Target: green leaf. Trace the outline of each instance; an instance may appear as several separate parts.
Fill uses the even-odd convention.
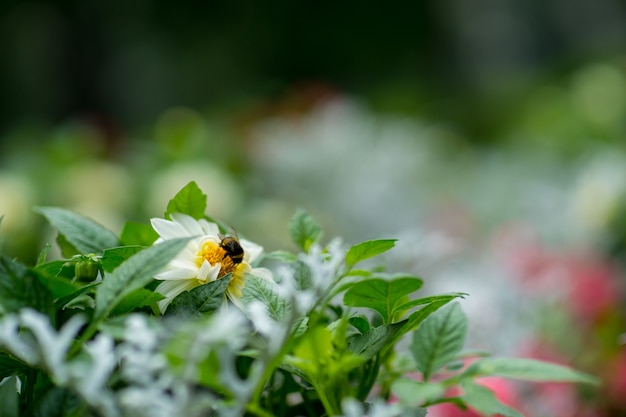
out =
[[[229,274],[219,279],[208,283],[195,288],[187,292],[184,292],[177,296],[168,307],[166,311],[166,316],[176,316],[185,319],[203,316],[216,310],[223,304],[225,293],[233,274]]]
[[[142,250],[125,261],[103,280],[101,285],[96,294],[96,307],[95,311],[96,317],[102,317],[114,309],[117,304],[128,294],[137,289],[143,287],[153,279],[154,275],[161,271],[167,264],[172,259],[181,252],[188,242],[187,238],[180,239],[171,239]]]
[[[82,216],[68,210],[54,207],[39,207],[35,210],[43,215],[50,223],[73,246],[81,253],[86,254],[94,253],[99,254],[105,249],[112,247],[119,246],[119,242],[117,237],[114,233],[95,222]]]
[[[116,268],[122,263],[145,247],[132,244],[131,246],[121,246],[105,250],[100,261],[103,269],[106,272],[112,272]]]
[[[329,364],[335,360],[333,357],[334,351],[331,331],[327,328],[321,326],[317,326],[309,330],[300,340],[293,353],[293,357],[287,358],[291,363],[308,375],[314,377],[328,374],[329,370]]]
[[[64,296],[55,297],[55,308],[62,309],[69,303],[73,300],[82,295],[88,292],[93,288],[102,285],[100,281],[96,282],[93,282],[78,288],[71,292],[67,292]],[[61,277],[57,277],[57,279],[61,279]]]
[[[52,246],[50,243],[46,243],[40,253],[37,259],[36,266],[38,266],[45,263],[47,259],[48,254]]]
[[[52,295],[40,280],[34,271],[29,270],[24,266],[5,257],[0,254],[0,315],[11,312],[16,312],[25,307],[30,307],[53,318],[54,312]]]
[[[301,291],[310,289],[313,285],[313,281],[310,268],[302,261],[298,261],[293,265],[294,271],[294,280],[297,286],[297,290]]]
[[[45,278],[54,277],[58,276],[65,267],[69,268],[67,272],[71,271],[71,277],[73,277],[74,264],[68,263],[68,260],[56,260],[44,263],[43,263],[36,266],[33,270]]]
[[[486,387],[475,383],[472,381],[466,379],[461,381],[461,387],[463,388],[464,394],[462,398],[466,404],[476,410],[483,415],[492,416],[496,415],[506,417],[524,417],[521,413],[499,401],[493,391]]]
[[[63,257],[67,258],[71,258],[75,255],[80,253],[81,251],[78,249],[67,240],[63,234],[59,233],[57,236],[56,241],[57,245],[59,248]]]
[[[462,298],[467,297],[468,293],[453,293],[443,294],[425,297],[409,301],[397,307],[397,311],[403,311],[417,306],[426,304],[430,304],[442,301],[448,302],[453,300],[457,298]]]
[[[191,181],[176,194],[174,198],[169,201],[165,215],[166,218],[170,218],[171,213],[179,213],[186,214],[196,219],[200,219],[204,217],[207,205],[206,200],[207,196],[203,193],[195,182]]]
[[[388,323],[397,309],[397,305],[404,300],[407,295],[421,288],[422,284],[422,280],[416,277],[404,276],[396,276],[388,279],[374,278],[364,280],[355,283],[346,292],[343,300],[345,305],[349,306],[370,308],[378,312],[382,317],[385,323]]]
[[[110,313],[111,316],[115,316],[125,314],[139,308],[152,305],[151,304],[166,298],[162,294],[154,292],[144,288],[140,288],[131,292],[124,297]]]
[[[61,276],[57,276],[55,277],[50,277],[46,279],[46,285],[52,295],[54,300],[60,299],[68,296],[77,292],[82,289],[81,285],[77,282],[73,282],[69,279]]]
[[[351,336],[348,340],[348,349],[354,353],[358,354],[366,360],[371,358],[378,353],[384,348],[389,345],[389,343],[407,322],[401,322],[389,325],[384,325],[371,329],[364,333]]]
[[[533,359],[521,358],[483,358],[471,364],[465,371],[462,376],[474,378],[485,376],[500,376],[508,378],[539,382],[568,382],[597,384],[598,380],[594,377],[584,373],[565,366]]]
[[[401,404],[409,406],[420,406],[437,401],[443,397],[447,388],[443,383],[433,383],[418,381],[407,378],[397,378],[392,384],[391,390],[398,398]]]
[[[424,320],[413,336],[413,341],[410,349],[419,370],[423,373],[425,382],[429,379],[431,375],[455,357],[462,350],[467,330],[467,319],[459,304],[455,302],[437,311]]]
[[[297,318],[293,324],[291,330],[292,337],[296,338],[299,337],[305,333],[308,329],[308,327],[309,317],[305,316],[304,316]]]
[[[81,417],[86,415],[85,412],[86,407],[79,397],[69,389],[57,387],[52,387],[44,392],[38,391],[38,400],[34,405],[34,411],[32,415],[36,417]]]
[[[268,259],[280,261],[284,262],[289,263],[295,262],[297,260],[297,256],[291,252],[283,250],[277,250],[272,252],[271,252],[263,256],[263,259]]]
[[[56,308],[61,308],[75,297],[85,292],[84,288],[88,289],[91,285],[85,287],[72,279],[74,276],[74,263],[66,260],[57,260],[41,264],[34,268],[34,271],[39,274],[43,283],[50,292],[54,300]]]
[[[345,263],[348,268],[350,268],[361,261],[385,252],[394,247],[397,239],[383,239],[379,240],[371,240],[362,242],[351,247],[346,254]]]
[[[135,245],[140,246],[151,246],[156,240],[159,237],[157,232],[148,224],[128,221],[124,226],[121,233],[120,238],[121,243],[126,246],[131,246]]]
[[[18,400],[19,400],[18,389],[18,380],[17,376],[12,376],[0,381],[0,404],[2,404],[0,412],[0,417],[19,417]]]
[[[24,372],[29,369],[27,365],[22,362],[3,352],[0,352],[0,381],[4,378],[12,375],[16,375]]]
[[[246,282],[242,294],[241,301],[245,306],[256,300],[260,301],[268,307],[268,312],[271,318],[278,322],[280,322],[284,320],[289,310],[289,305],[286,299],[279,294],[279,289],[277,284],[271,281],[258,277],[252,275],[246,274]]]
[[[391,347],[401,338],[406,334],[414,330],[427,318],[436,311],[448,303],[449,303],[449,299],[448,301],[440,301],[425,305],[420,309],[412,313],[407,319],[403,320],[403,322],[406,321],[406,323],[401,329],[389,342],[389,346]]]
[[[307,253],[311,245],[319,242],[322,236],[322,230],[318,223],[305,211],[300,208],[288,223],[290,237],[295,244]]]
[[[361,334],[366,333],[369,329],[370,331],[370,325],[368,321],[365,317],[361,316],[354,316],[349,318],[349,323],[358,330]]]

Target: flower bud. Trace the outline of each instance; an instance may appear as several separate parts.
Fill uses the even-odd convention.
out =
[[[77,279],[84,281],[93,281],[97,276],[100,269],[100,263],[98,259],[94,256],[84,256],[75,263],[75,275]]]

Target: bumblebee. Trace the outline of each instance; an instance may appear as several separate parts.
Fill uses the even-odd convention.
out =
[[[225,236],[220,234],[219,236],[221,240],[219,247],[225,251],[224,259],[227,255],[232,260],[233,264],[238,264],[242,262],[244,257],[244,251],[239,242],[236,232],[231,228],[231,234],[233,235]]]

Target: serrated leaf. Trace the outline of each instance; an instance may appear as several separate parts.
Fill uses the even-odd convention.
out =
[[[186,214],[196,219],[200,219],[204,217],[207,205],[206,200],[207,196],[203,193],[195,182],[191,181],[176,194],[169,202],[164,217],[169,218],[172,213],[179,213]]]
[[[467,319],[459,304],[455,302],[435,312],[426,319],[415,332],[410,349],[419,370],[423,373],[426,382],[432,374],[454,358],[462,350],[467,330]]]
[[[229,274],[219,279],[208,283],[195,288],[187,292],[183,292],[173,300],[166,311],[166,316],[174,316],[186,319],[203,316],[220,308],[224,301],[225,294],[233,274]]]
[[[367,360],[371,358],[384,348],[389,345],[389,343],[407,322],[401,322],[389,325],[383,325],[369,330],[362,334],[354,335],[348,339],[348,349],[352,352]]]
[[[29,270],[24,266],[5,257],[0,254],[0,315],[11,312],[16,312],[25,307],[30,307],[53,318],[54,311],[51,293],[40,280],[34,271]]]
[[[142,250],[128,259],[120,265],[104,279],[96,295],[96,307],[95,311],[96,317],[103,317],[114,308],[121,300],[125,296],[131,292],[146,285],[153,279],[154,275],[161,271],[167,264],[172,259],[183,250],[189,240],[187,238],[167,240]]]
[[[120,240],[123,245],[127,246],[131,246],[135,245],[140,246],[150,246],[155,242],[158,237],[158,233],[148,224],[128,221],[124,226],[120,235]]]
[[[65,239],[81,253],[86,254],[94,253],[99,254],[105,249],[112,247],[119,246],[119,242],[117,236],[112,232],[94,221],[68,210],[54,207],[39,207],[35,210],[43,215],[50,223]]]
[[[373,309],[379,313],[383,319],[385,323],[389,322],[397,308],[397,305],[404,300],[407,295],[421,288],[422,284],[422,280],[416,277],[398,276],[387,279],[373,278],[364,280],[354,283],[346,292],[343,300],[345,305],[355,307],[364,307]]]
[[[139,308],[150,305],[165,298],[162,294],[156,293],[144,288],[140,288],[131,292],[124,297],[111,312],[110,315],[113,316],[124,314]]]
[[[299,209],[296,213],[290,220],[288,225],[289,229],[289,233],[293,242],[307,253],[311,245],[318,242],[322,236],[322,230],[320,226],[306,211]]]
[[[100,261],[103,269],[106,272],[112,272],[116,268],[122,263],[145,247],[132,244],[131,246],[121,246],[105,250]]]
[[[397,239],[381,239],[377,240],[371,240],[362,242],[351,247],[346,254],[345,261],[346,266],[350,268],[361,261],[385,252],[394,247]]]
[[[569,382],[597,384],[598,380],[594,377],[584,373],[565,366],[533,359],[521,358],[483,358],[473,363],[467,368],[463,374],[464,377],[498,376],[515,379],[538,382]]]
[[[475,383],[469,380],[462,380],[461,383],[464,393],[462,398],[467,405],[484,415],[490,416],[517,417],[524,417],[520,412],[500,402],[497,398],[493,391],[486,387]]]
[[[0,416],[5,417],[19,417],[19,411],[18,404],[19,400],[18,389],[18,380],[17,376],[12,376],[0,381],[0,403],[1,405]]]
[[[283,321],[288,313],[289,305],[287,301],[283,296],[279,294],[279,289],[277,284],[273,282],[262,278],[247,274],[245,286],[242,292],[241,301],[245,306],[256,300],[260,301],[268,307],[268,312],[271,318],[278,322]]]

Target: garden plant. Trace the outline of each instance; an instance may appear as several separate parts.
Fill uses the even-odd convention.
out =
[[[473,409],[481,415],[523,416],[522,412],[503,403],[481,380],[493,376],[537,382],[555,381],[596,385],[595,377],[564,366],[532,359],[495,357],[463,347],[468,325],[462,306],[466,293],[419,295],[424,279],[410,274],[388,274],[377,257],[403,242],[385,238],[345,246],[339,238],[325,239],[319,224],[304,210],[298,210],[286,227],[298,251],[283,250],[264,253],[260,246],[246,239],[244,233],[206,215],[207,197],[192,181],[170,200],[163,217],[144,222],[127,222],[119,235],[76,213],[57,207],[35,207],[58,233],[56,241],[63,259],[48,259],[51,245],[43,247],[35,265],[26,265],[4,253],[0,254],[0,416],[97,416],[347,416],[425,416],[431,406],[442,403]]]

